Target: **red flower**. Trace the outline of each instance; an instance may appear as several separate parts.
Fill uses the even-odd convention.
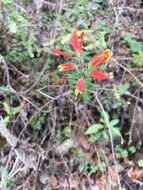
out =
[[[78,37],[77,32],[73,32],[71,40],[71,44],[74,50],[77,54],[80,54],[82,50],[82,46],[84,37],[84,33],[83,31],[80,35],[80,40],[78,40]]]
[[[106,72],[98,71],[92,71],[90,75],[93,79],[100,80],[104,80],[108,78],[108,74]]]
[[[84,90],[84,79],[79,79],[76,84],[75,91],[76,96],[80,93],[81,94]]]
[[[104,50],[100,53],[99,54],[94,56],[91,61],[91,63],[92,65],[97,67],[99,65],[103,62],[107,60],[111,55],[111,53],[109,49],[106,49]]]
[[[63,51],[56,49],[55,49],[51,50],[52,55],[53,54],[57,54],[67,58],[71,58],[72,56],[69,54]]]
[[[60,71],[70,71],[74,69],[74,65],[70,63],[64,63],[58,66]]]

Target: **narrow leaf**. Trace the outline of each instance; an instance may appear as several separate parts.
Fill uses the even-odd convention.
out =
[[[104,128],[105,127],[101,124],[95,124],[93,125],[86,130],[85,134],[88,134],[86,135],[97,133],[99,130]]]

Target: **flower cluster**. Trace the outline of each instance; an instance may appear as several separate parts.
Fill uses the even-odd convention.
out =
[[[91,67],[92,68],[89,74],[90,77],[95,80],[104,80],[108,78],[108,76],[107,72],[99,71],[98,66],[105,61],[111,56],[111,53],[109,49],[105,49],[100,53],[94,56],[91,60],[89,64]],[[72,48],[79,58],[82,53],[83,49],[83,44],[84,36],[85,36],[84,32],[81,33],[79,37],[78,36],[76,31],[74,32],[73,32],[70,43],[72,47]],[[75,88],[75,92],[76,96],[79,94],[83,93],[85,88],[85,81],[83,75],[76,83]],[[61,64],[58,66],[60,71],[64,72],[67,71],[77,70],[78,66],[72,63],[67,62],[62,64]],[[75,58],[71,55],[61,50],[55,49],[54,49],[50,51],[52,52],[50,53],[60,55],[66,58],[74,59]]]

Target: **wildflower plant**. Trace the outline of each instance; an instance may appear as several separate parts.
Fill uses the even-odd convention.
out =
[[[70,87],[71,90],[75,92],[75,96],[82,95],[86,100],[89,91],[95,89],[93,85],[93,81],[96,80],[106,80],[108,77],[108,73],[104,71],[100,71],[99,68],[100,64],[106,61],[111,55],[110,49],[106,49],[102,51],[98,54],[94,56],[93,57],[89,62],[85,61],[84,60],[84,52],[83,43],[85,36],[84,32],[82,32],[78,37],[78,34],[75,30],[72,35],[70,42],[70,49],[72,49],[72,54],[67,53],[64,51],[57,49],[52,49],[51,52],[53,54],[59,55],[65,58],[66,61],[58,66],[60,72],[65,72],[67,76],[66,79],[69,83]]]

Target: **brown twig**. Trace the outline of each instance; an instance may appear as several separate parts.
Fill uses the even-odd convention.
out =
[[[37,170],[39,162],[38,164],[38,162],[40,154],[41,153],[36,150],[32,149],[31,150],[27,148],[29,146],[23,143],[25,142],[20,142],[21,144],[17,147],[16,148],[18,140],[8,129],[7,129],[5,125],[2,117],[0,115],[0,133],[7,141],[13,149],[20,161],[22,161],[22,162],[26,167],[31,168],[35,170]]]
[[[132,121],[130,129],[128,135],[129,133],[129,139],[128,144],[129,146],[132,142],[132,134],[134,126],[134,122],[136,114],[138,104],[138,100],[136,100],[135,105],[133,112]],[[138,90],[138,94],[139,96],[139,92]]]
[[[106,113],[104,109],[102,104],[97,95],[96,94],[96,99],[100,107],[104,117],[106,123],[109,131],[110,142],[111,144],[111,148],[113,159],[114,164],[117,178],[119,187],[120,190],[121,188],[120,177],[119,176],[117,167],[117,163],[114,150],[114,146],[112,134],[111,128],[108,120],[105,114]]]
[[[143,88],[143,84],[131,71],[123,65],[122,65],[115,59],[112,60],[115,62],[116,66],[117,65],[129,73],[135,80],[139,86]]]

